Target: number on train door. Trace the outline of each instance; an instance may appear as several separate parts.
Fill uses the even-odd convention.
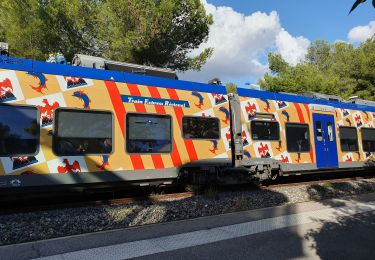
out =
[[[315,142],[316,163],[318,168],[338,168],[338,156],[337,149],[335,128],[334,119],[334,115],[317,114],[313,114],[313,118]]]

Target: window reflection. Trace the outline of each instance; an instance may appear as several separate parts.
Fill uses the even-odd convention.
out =
[[[279,128],[279,124],[278,122],[260,121],[253,121],[251,122],[251,126],[252,138],[255,140],[279,140],[280,131]]]
[[[328,122],[327,125],[328,135],[328,139],[329,141],[333,141],[334,140],[333,131],[333,127],[331,122]]]
[[[289,123],[287,123],[286,126],[287,149],[290,152],[309,152],[310,150],[309,130],[309,126],[305,124]]]
[[[183,131],[183,137],[186,139],[206,139],[211,140],[220,138],[220,136],[219,131],[220,133],[219,124],[219,120],[218,118],[208,117],[185,117],[182,119]]]
[[[37,150],[39,139],[38,111],[36,107],[0,105],[0,156],[28,155],[35,154]]]
[[[354,127],[340,127],[339,130],[340,136],[340,140],[341,150],[344,151],[358,151],[358,146],[357,129]]]
[[[108,154],[112,152],[112,115],[110,112],[100,111],[74,110],[66,109],[59,109],[55,111],[55,125],[56,123],[53,147],[56,154],[61,155],[97,154]]]
[[[168,115],[135,114],[128,114],[126,118],[126,146],[128,153],[170,153],[172,150],[172,130],[171,117]]]
[[[362,128],[361,130],[362,136],[363,150],[366,152],[375,152],[375,129],[369,128]]]
[[[322,141],[323,139],[322,126],[321,121],[316,121],[316,137],[318,141]]]

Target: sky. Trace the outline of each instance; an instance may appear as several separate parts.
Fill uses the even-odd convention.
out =
[[[267,54],[271,52],[280,53],[285,60],[293,65],[297,64],[305,55],[310,44],[319,38],[332,43],[339,41],[344,41],[357,45],[375,34],[375,9],[371,6],[372,1],[368,1],[361,5],[348,16],[348,12],[355,0],[316,0],[312,1],[300,0],[201,0],[207,13],[213,15],[214,23],[211,27],[207,42],[201,44],[199,48],[192,51],[191,56],[195,55],[208,47],[214,47],[214,52],[212,56],[199,72],[195,71],[189,71],[179,74],[179,79],[206,83],[209,80],[216,77],[220,78],[223,83],[232,82],[241,87],[245,87],[249,84],[256,84],[268,70]]]

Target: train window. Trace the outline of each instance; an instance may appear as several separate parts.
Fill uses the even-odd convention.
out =
[[[172,150],[172,121],[171,116],[167,115],[146,114],[142,114],[128,113],[126,117],[126,148],[128,153],[170,153]]]
[[[39,124],[39,113],[37,108],[32,106],[6,105],[0,105],[0,156],[3,157],[23,155],[34,155],[38,152],[39,140],[39,133],[40,129]]]
[[[322,141],[323,140],[322,127],[321,121],[316,121],[316,137],[318,141]]]
[[[341,150],[344,151],[358,151],[358,144],[357,129],[354,127],[339,127],[340,139]]]
[[[257,140],[279,140],[280,138],[280,133],[279,124],[278,122],[266,121],[258,121],[255,120],[251,121],[251,127],[252,139]]]
[[[334,141],[333,130],[333,126],[331,122],[329,122],[327,123],[328,137],[329,141]]]
[[[361,128],[362,138],[363,150],[366,152],[375,152],[375,129],[373,128]]]
[[[53,140],[53,150],[56,155],[72,155],[95,154],[110,154],[113,149],[112,145],[113,127],[113,122],[112,113],[108,111],[98,111],[92,110],[72,109],[60,108],[55,110],[55,124]]]
[[[288,152],[309,152],[310,150],[309,126],[307,124],[291,123],[287,123],[286,126],[286,130],[287,148]]]
[[[196,117],[186,116],[182,118],[182,127],[183,137],[186,139],[206,139],[211,140],[220,138],[220,126],[219,119],[215,117]]]

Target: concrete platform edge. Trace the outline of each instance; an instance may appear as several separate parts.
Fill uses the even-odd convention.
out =
[[[351,201],[366,202],[375,200],[375,193],[364,194],[336,199],[331,199],[316,202],[312,201],[294,204],[289,204],[275,207],[258,209],[246,211],[230,213],[220,215],[208,216],[199,218],[162,223],[105,231],[77,235],[23,243],[3,246],[0,247],[0,259],[28,259],[48,256],[92,248],[117,244],[147,239],[178,234],[230,225],[291,214],[316,210],[329,207],[335,207],[344,206],[346,201]]]

